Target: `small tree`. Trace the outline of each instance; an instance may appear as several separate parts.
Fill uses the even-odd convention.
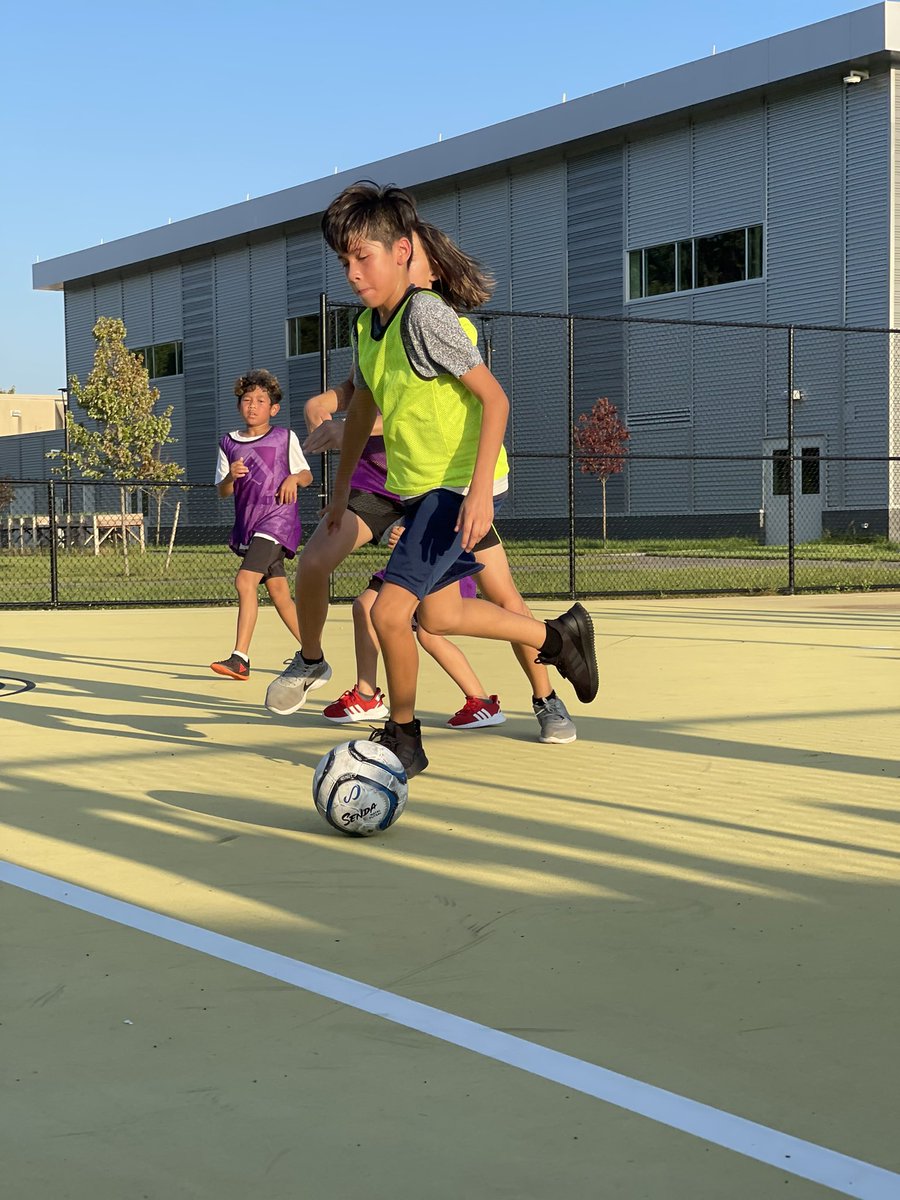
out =
[[[4,512],[11,507],[16,493],[16,484],[8,477],[2,477],[0,480],[0,512]]]
[[[70,411],[67,416],[70,449],[49,451],[47,457],[61,459],[68,471],[75,469],[83,478],[172,482],[182,477],[184,469],[178,463],[162,461],[163,448],[177,441],[170,436],[172,405],[158,414],[153,411],[159,399],[159,390],[151,387],[143,358],[125,347],[126,326],[119,318],[100,317],[92,330],[96,346],[93,369],[83,385],[75,375],[70,381],[70,394],[96,427],[88,428],[76,421]],[[126,488],[121,486],[122,536],[125,570],[129,574],[126,523]]]
[[[580,416],[574,432],[575,449],[582,455],[579,461],[580,470],[600,480],[602,492],[602,533],[604,549],[607,544],[607,508],[606,485],[609,477],[622,471],[624,466],[625,444],[629,438],[629,432],[619,418],[616,407],[605,396],[596,400],[591,411]]]

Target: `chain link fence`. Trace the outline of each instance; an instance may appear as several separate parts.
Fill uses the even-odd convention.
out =
[[[137,481],[127,486],[25,480],[13,484],[11,501],[0,515],[0,608],[227,604],[235,601],[234,576],[240,562],[226,545],[232,522],[230,502],[220,500],[212,484],[161,486]],[[823,532],[816,540],[766,543],[766,512],[756,512],[756,530],[749,530],[745,513],[710,513],[706,531],[681,527],[677,515],[643,519],[639,531],[620,516],[608,513],[606,541],[602,536],[599,484],[595,484],[595,509],[568,523],[554,516],[534,519],[525,531],[520,517],[496,521],[522,595],[535,598],[697,595],[900,588],[900,547],[863,516],[843,533]],[[704,458],[693,456],[628,457],[618,478],[626,488],[634,486],[630,476],[639,471],[643,487],[648,481],[670,484],[673,471],[752,467],[759,476],[773,469],[772,456]],[[386,546],[362,547],[341,565],[331,581],[334,601],[351,601],[388,557]],[[564,485],[570,463],[566,455],[511,457],[513,477],[526,462]],[[864,466],[887,472],[897,459],[819,459],[818,471]],[[314,528],[321,493],[309,488],[303,498],[305,535]],[[808,458],[794,456],[796,470],[811,474]]]
[[[522,595],[534,598],[776,592],[900,588],[900,455],[900,388],[896,330],[762,325],[738,322],[579,316],[490,310],[471,316],[483,357],[512,399],[507,442],[511,466],[510,491],[497,524]],[[227,549],[233,503],[220,500],[213,484],[94,483],[44,479],[0,480],[0,607],[233,603],[237,558]],[[593,456],[610,467],[605,489],[575,448],[572,431],[600,396],[614,403],[630,434],[625,454]],[[336,384],[350,374],[349,321],[356,309],[320,298],[320,378]],[[342,564],[331,581],[335,601],[356,596],[388,555],[385,546],[363,547]],[[337,458],[331,453],[312,464],[316,483],[299,494],[305,537],[329,493]],[[291,397],[296,426],[304,395]]]

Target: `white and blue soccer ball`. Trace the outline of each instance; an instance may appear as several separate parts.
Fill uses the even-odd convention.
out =
[[[335,746],[318,762],[313,779],[313,795],[316,807],[323,819],[335,828],[352,836],[369,836],[384,831],[392,825],[402,813],[407,801],[408,783],[405,770],[397,755],[380,743],[363,740],[352,740]]]

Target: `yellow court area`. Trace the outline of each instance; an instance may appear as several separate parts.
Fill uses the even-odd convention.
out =
[[[350,609],[332,609],[325,645],[335,676],[292,718],[274,718],[262,707],[266,686],[293,648],[273,611],[260,614],[248,683],[215,677],[206,665],[232,647],[233,609],[3,613],[0,643],[0,1044],[3,1067],[2,1194],[10,1200],[457,1200],[644,1200],[812,1200],[829,1196],[900,1197],[898,1029],[900,836],[900,594],[652,600],[588,602],[598,631],[602,694],[586,708],[559,684],[580,733],[574,745],[539,745],[527,686],[506,646],[465,642],[480,677],[503,701],[507,724],[466,734],[441,727],[461,700],[430,660],[423,660],[420,708],[431,767],[411,783],[408,810],[387,834],[359,841],[330,830],[311,805],[311,771],[328,746],[369,729],[328,726],[320,710],[354,680]]]

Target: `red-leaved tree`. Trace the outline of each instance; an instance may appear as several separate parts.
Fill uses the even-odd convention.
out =
[[[602,491],[602,533],[604,548],[607,543],[607,510],[606,485],[609,477],[622,471],[624,466],[625,444],[629,438],[629,432],[619,418],[616,407],[605,396],[596,400],[591,411],[580,416],[574,432],[574,445],[580,455],[579,464],[581,472],[599,479]]]

